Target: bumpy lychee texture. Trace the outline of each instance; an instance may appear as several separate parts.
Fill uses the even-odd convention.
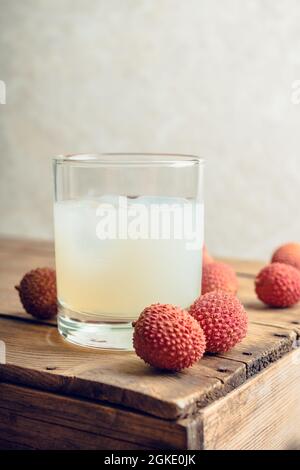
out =
[[[274,262],[274,263],[268,265],[261,270],[256,277],[255,282],[255,290],[258,297],[261,301],[270,306],[282,308],[291,306],[300,301],[300,271],[293,267],[287,264]]]
[[[187,311],[175,306],[167,304],[154,304],[144,309],[137,321],[134,324],[133,344],[137,355],[150,365],[157,368],[173,371],[178,371],[191,366],[203,356],[205,349],[205,338],[202,329],[198,323]]]
[[[48,319],[54,317],[57,313],[56,275],[54,270],[50,268],[38,268],[25,274],[20,283],[20,285],[15,287],[18,291],[21,302],[26,312],[39,319]]]
[[[238,282],[236,274],[234,270],[231,266],[224,263],[218,262],[212,262],[203,265],[202,274],[202,287],[201,291],[203,295],[209,292],[219,290],[231,293],[236,294],[238,287]]]
[[[209,253],[205,244],[203,245],[202,256],[202,261],[203,265],[210,263],[212,263],[214,260],[212,256]]]
[[[280,246],[273,254],[271,262],[277,262],[287,264],[293,266],[298,269],[300,270],[300,243],[287,243],[287,244]]]
[[[225,352],[231,349],[245,337],[247,333],[248,321],[248,316],[243,306],[236,296],[222,291],[214,291],[206,294],[197,299],[188,311],[199,323],[203,330],[206,340],[206,352],[217,353]]]

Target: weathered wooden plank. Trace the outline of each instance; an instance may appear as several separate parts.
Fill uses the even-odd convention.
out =
[[[250,317],[249,336],[233,350],[223,355],[208,355],[191,369],[178,374],[161,373],[148,367],[132,353],[100,351],[81,348],[64,342],[54,326],[38,323],[22,311],[17,294],[13,287],[27,270],[40,266],[54,265],[53,244],[46,242],[33,242],[29,240],[1,240],[0,248],[0,339],[6,342],[7,362],[0,365],[0,379],[12,383],[0,384],[0,448],[29,448],[33,445],[40,449],[86,448],[127,449],[144,448],[256,448],[299,447],[298,432],[286,422],[299,420],[299,408],[293,413],[299,381],[295,368],[298,350],[291,353],[300,330],[300,306],[283,310],[265,308],[255,297],[253,280],[263,263],[228,260],[239,274],[240,285],[239,296],[245,305]],[[287,394],[286,407],[280,404]],[[128,421],[131,428],[125,437]],[[272,404],[280,409],[279,415]],[[267,367],[263,373],[256,373]],[[280,429],[281,422],[285,430]]]
[[[203,405],[222,395],[245,380],[245,365],[222,359],[218,360],[208,357],[191,369],[178,374],[157,372],[145,365],[134,353],[92,350],[75,346],[65,342],[54,327],[44,325],[26,324],[26,336],[19,322],[2,318],[0,322],[1,339],[6,343],[7,356],[5,364],[0,365],[0,379],[67,394],[74,394],[123,405],[141,410],[161,417],[174,418],[185,414],[199,402]]]
[[[290,449],[300,449],[300,403],[299,399],[300,379],[300,350],[294,350],[279,361],[269,367],[223,398],[210,405],[200,412],[193,428],[200,429],[196,437],[195,432],[190,440],[190,448],[213,449],[251,450]]]
[[[289,329],[279,328],[272,325],[267,325],[250,323],[249,328],[249,333],[244,341],[228,352],[217,356],[239,361],[244,362],[246,366],[246,374],[248,378],[254,375],[292,350],[296,343],[297,336],[295,332]]]
[[[0,442],[0,450],[35,450],[34,448],[27,445],[18,443],[15,441],[10,441],[6,439],[2,439],[1,437]]]
[[[280,323],[280,329],[276,326],[263,326],[272,324],[261,319],[260,326],[251,323],[248,337],[239,345],[224,356],[207,356],[190,370],[177,374],[158,373],[145,365],[133,353],[98,351],[81,348],[65,343],[54,328],[39,324],[22,312],[17,293],[13,287],[25,271],[37,266],[53,264],[53,244],[45,242],[35,242],[20,240],[7,240],[0,243],[0,312],[27,320],[26,335],[22,334],[25,327],[18,322],[0,318],[2,336],[7,345],[7,364],[0,368],[1,376],[10,381],[68,394],[72,393],[138,409],[154,415],[172,419],[191,414],[241,384],[249,377],[280,357],[291,349],[295,336],[294,329],[289,325],[282,331],[284,325]],[[240,297],[247,302],[254,302],[253,280],[248,278],[241,278]],[[248,273],[257,268],[257,263],[248,263],[236,261],[235,268]],[[250,320],[254,318],[251,313]]]
[[[165,449],[169,448],[183,449],[187,448],[187,430],[184,422],[168,421],[116,407],[112,408],[103,404],[76,398],[72,398],[6,383],[0,383],[0,417],[2,412],[6,416],[10,413],[11,428],[13,433],[15,422],[20,419],[39,420],[39,425],[42,429],[44,421],[49,426],[60,426],[59,432],[60,440],[58,448],[70,448],[68,429],[77,430],[91,435],[91,440],[96,439],[97,448],[104,448],[110,442],[119,441],[118,448],[127,448],[136,447]],[[43,448],[45,443],[37,438],[37,442],[26,439],[25,444],[38,448]],[[74,434],[76,442],[72,442],[72,446],[78,448],[84,448],[79,435]],[[0,425],[0,447],[1,445],[1,438],[6,439],[8,435]],[[50,437],[50,446],[56,446],[56,442],[51,444],[51,435]],[[24,444],[22,438],[20,443]],[[103,441],[99,439],[103,436]]]
[[[1,318],[0,323],[1,339],[6,342],[7,355],[6,364],[0,365],[0,376],[2,380],[66,394],[71,394],[122,405],[158,416],[171,419],[187,416],[228,392],[245,381],[248,376],[259,370],[292,348],[292,344],[296,336],[294,332],[285,331],[274,327],[250,325],[250,330],[245,344],[239,345],[224,357],[207,356],[192,368],[180,373],[164,373],[156,371],[146,365],[133,353],[115,352],[92,350],[74,346],[64,341],[53,326],[26,324],[26,336],[20,326],[20,322]],[[277,337],[276,333],[282,335],[284,331],[284,337]]]
[[[76,429],[50,423],[34,418],[27,418],[0,407],[0,434],[5,434],[10,441],[13,441],[20,445],[30,446],[34,445],[34,449],[47,450],[59,450],[82,449],[89,450],[106,449],[121,450],[125,449],[136,450],[148,449],[143,446],[131,442],[127,444],[126,440],[117,440],[95,434],[89,433]]]

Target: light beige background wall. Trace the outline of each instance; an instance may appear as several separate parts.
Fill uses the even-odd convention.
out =
[[[292,83],[300,77],[300,2],[296,0],[7,0],[0,0],[0,79],[5,81],[7,88],[7,103],[0,106],[0,234],[52,238],[51,183],[51,154],[93,151],[158,151],[196,153],[206,157],[206,234],[209,247],[215,254],[245,257],[268,257],[274,246],[286,240],[300,240],[300,105],[292,104]]]

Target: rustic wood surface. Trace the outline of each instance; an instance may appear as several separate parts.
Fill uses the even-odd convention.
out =
[[[228,395],[226,399],[220,400],[209,406],[199,413],[198,421],[201,422],[202,429],[201,436],[201,448],[208,450],[214,449],[247,450],[265,450],[280,449],[293,450],[300,449],[300,402],[299,397],[300,375],[300,350],[294,350],[259,374],[251,379]],[[199,434],[192,446],[200,445],[200,438]]]
[[[185,421],[168,421],[137,413],[117,407],[112,408],[101,403],[62,396],[52,393],[35,390],[31,388],[2,383],[0,387],[0,435],[10,442],[15,442],[20,446],[32,446],[34,441],[40,449],[92,449],[107,448],[120,449],[129,447],[131,449],[178,448],[183,449],[187,447],[187,436]],[[40,436],[42,429],[44,435]]]
[[[23,322],[4,318],[0,318],[1,339],[6,343],[6,364],[1,365],[0,372],[1,380],[22,384],[50,391],[80,396],[126,406],[158,416],[171,419],[187,416],[243,383],[247,377],[253,374],[253,368],[257,371],[266,365],[264,361],[272,361],[291,349],[295,334],[288,331],[266,326],[260,327],[251,324],[249,336],[243,344],[223,357],[207,356],[192,368],[181,373],[160,373],[147,366],[133,353],[107,352],[87,349],[74,346],[65,342],[54,327]],[[284,331],[285,338],[273,335]],[[260,345],[256,344],[259,339]]]
[[[192,368],[181,373],[160,373],[148,367],[133,353],[98,351],[75,346],[64,341],[57,332],[55,322],[40,322],[33,319],[23,311],[14,287],[25,272],[33,268],[54,265],[53,248],[52,243],[21,240],[0,240],[0,339],[6,343],[6,364],[0,364],[0,448],[7,448],[15,442],[18,448],[31,448],[42,428],[49,439],[39,439],[37,448],[194,448],[202,447],[213,448],[217,441],[214,437],[202,437],[203,429],[209,430],[214,418],[209,412],[215,406],[220,406],[224,399],[215,401],[221,397],[228,399],[251,383],[250,377],[260,378],[263,374],[256,374],[274,362],[279,365],[278,359],[294,349],[299,332],[300,320],[300,307],[282,310],[265,308],[255,297],[253,286],[254,277],[263,264],[259,262],[228,260],[238,272],[240,286],[239,295],[249,313],[250,323],[248,336],[240,345],[224,355],[207,355]],[[225,445],[238,445],[238,441],[224,431]],[[28,430],[27,439],[23,437],[23,429]],[[63,434],[58,432],[59,427],[63,429]],[[62,409],[63,415],[55,411]],[[270,366],[264,374],[275,366]],[[126,425],[128,429],[124,439]]]

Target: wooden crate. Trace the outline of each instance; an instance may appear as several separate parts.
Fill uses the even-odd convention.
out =
[[[133,353],[99,351],[77,347],[65,342],[60,336],[53,321],[39,323],[23,312],[14,286],[25,272],[33,267],[53,265],[53,248],[50,243],[19,240],[0,240],[0,339],[6,347],[6,363],[0,364],[0,448],[9,449],[196,449],[283,449],[300,448],[300,402],[298,398],[300,387],[300,353],[296,345],[300,327],[300,308],[281,310],[266,309],[255,298],[252,279],[262,263],[230,261],[239,274],[240,286],[239,295],[250,315],[249,334],[243,342],[231,351],[222,355],[207,355],[194,367],[181,373],[160,373],[149,368]]]

